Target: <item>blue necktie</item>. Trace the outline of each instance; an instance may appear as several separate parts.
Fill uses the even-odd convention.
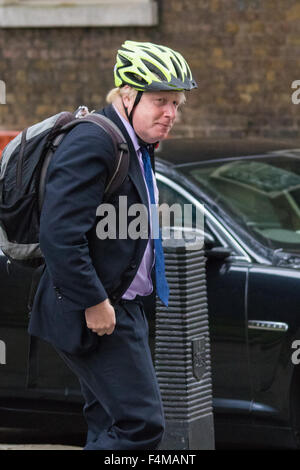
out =
[[[154,238],[155,260],[156,288],[156,293],[165,306],[168,306],[169,288],[166,277],[165,272],[164,254],[162,245],[161,232],[159,228],[158,216],[158,212],[156,206],[153,183],[151,162],[149,153],[145,147],[141,147],[144,169],[145,178],[149,193],[151,205],[152,223],[152,230]]]

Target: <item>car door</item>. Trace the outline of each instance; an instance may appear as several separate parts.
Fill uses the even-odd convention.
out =
[[[217,413],[233,413],[241,415],[248,415],[250,411],[251,397],[251,386],[250,382],[247,334],[246,307],[247,277],[250,261],[246,254],[241,251],[234,240],[210,213],[209,208],[204,206],[205,216],[205,229],[206,237],[211,241],[207,251],[207,289],[211,344],[214,408]],[[157,174],[160,204],[196,204],[195,210],[201,210],[201,204],[181,186],[165,176]],[[228,257],[228,248],[231,253]]]
[[[291,394],[290,384],[295,367],[292,358],[294,340],[299,338],[300,273],[298,269],[277,266],[259,265],[252,268],[249,273],[249,304],[248,313],[249,345],[251,372],[253,383],[253,402],[252,406],[253,418],[259,422],[263,420],[276,420],[280,422],[288,422]],[[299,386],[298,384],[296,400],[299,405]]]
[[[28,336],[27,332],[28,316],[26,307],[28,294],[30,285],[30,270],[11,264],[1,252],[0,255],[0,296],[1,300],[0,319],[0,336],[1,346],[0,369],[0,391],[1,397],[11,397],[15,394],[20,394],[25,389],[27,369],[28,343]]]
[[[1,402],[0,407],[17,397],[28,399],[35,397],[38,391],[39,396],[45,398],[54,397],[66,399],[66,389],[71,397],[73,392],[80,401],[79,385],[77,380],[55,351],[52,346],[41,340],[35,339],[34,347],[31,351],[31,358],[29,362],[30,338],[27,331],[29,318],[27,306],[32,277],[32,269],[18,266],[18,264],[9,262],[1,252],[0,257],[0,296],[1,300],[0,319],[0,392]]]

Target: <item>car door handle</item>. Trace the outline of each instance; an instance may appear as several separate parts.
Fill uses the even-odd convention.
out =
[[[248,323],[248,329],[262,330],[271,331],[275,331],[286,332],[289,328],[288,324],[281,322],[264,321],[260,320],[249,320]]]

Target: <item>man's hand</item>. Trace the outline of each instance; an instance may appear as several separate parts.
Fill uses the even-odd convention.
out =
[[[85,310],[85,315],[87,327],[100,336],[102,336],[105,334],[109,335],[113,333],[116,323],[115,311],[112,305],[110,303],[108,298],[106,300],[94,306],[90,307]]]

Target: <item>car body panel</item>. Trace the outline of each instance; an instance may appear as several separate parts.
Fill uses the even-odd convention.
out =
[[[250,269],[249,276],[248,310],[249,334],[249,351],[251,367],[251,373],[253,388],[253,414],[259,419],[265,418],[270,419],[288,424],[290,408],[289,397],[290,391],[288,385],[292,377],[295,368],[291,358],[293,351],[292,346],[293,342],[298,335],[299,325],[300,283],[300,271],[292,269],[266,266],[254,266]]]

